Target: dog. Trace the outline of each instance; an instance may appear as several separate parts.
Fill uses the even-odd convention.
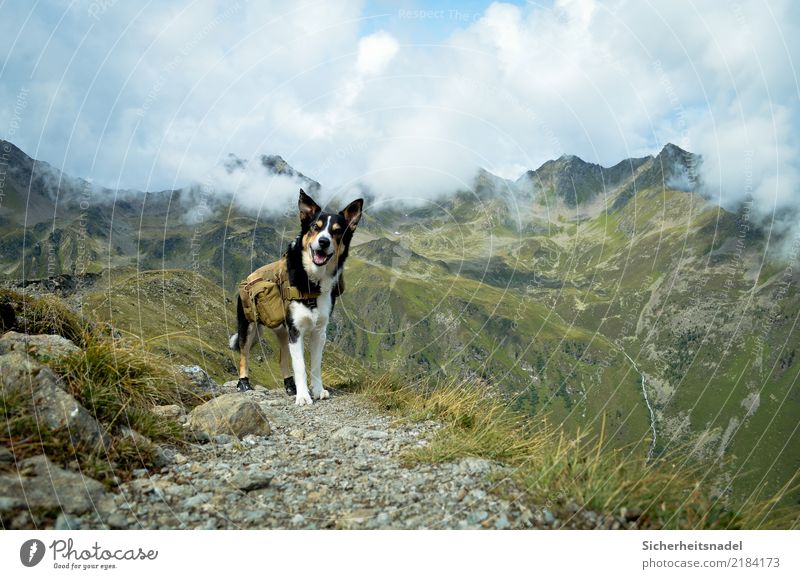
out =
[[[261,269],[277,273],[292,292],[292,298],[281,301],[286,310],[279,325],[272,328],[278,340],[280,365],[286,393],[295,396],[296,405],[312,405],[312,399],[320,400],[329,398],[329,393],[322,384],[321,366],[328,322],[333,311],[336,299],[344,290],[343,271],[351,240],[361,218],[363,209],[363,199],[356,199],[337,214],[326,212],[301,188],[298,203],[301,230],[298,236],[290,243],[286,252],[278,261],[257,270],[243,282],[243,286],[252,278],[257,279]],[[230,337],[229,347],[240,352],[238,391],[251,390],[248,375],[249,353],[263,323],[256,314],[246,315],[247,295],[244,302],[241,290],[237,300],[237,333]],[[305,336],[309,338],[311,387],[309,392],[304,357],[303,344]]]

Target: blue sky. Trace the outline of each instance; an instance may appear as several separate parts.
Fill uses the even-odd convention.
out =
[[[607,166],[628,157],[654,154],[668,141],[704,156],[703,174],[710,194],[729,206],[750,195],[762,213],[797,203],[800,177],[800,93],[796,68],[800,53],[800,5],[787,0],[728,3],[684,0],[658,3],[582,0],[543,2],[365,2],[196,0],[192,3],[49,1],[33,4],[17,0],[0,5],[0,133],[37,158],[106,186],[154,190],[207,181],[261,201],[269,184],[256,172],[231,183],[219,168],[228,152],[246,158],[276,153],[332,190],[367,187],[387,199],[426,199],[469,184],[478,166],[510,178],[566,152]],[[293,193],[294,183],[266,195],[277,208]]]

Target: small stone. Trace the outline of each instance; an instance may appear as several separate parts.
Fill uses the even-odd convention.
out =
[[[222,433],[224,434],[219,434],[214,437],[213,441],[217,444],[223,445],[232,443],[235,439],[232,435]]]
[[[302,430],[293,430],[289,432],[289,436],[296,439],[303,440],[305,437],[305,432]]]
[[[167,405],[156,406],[152,408],[151,412],[157,416],[164,418],[171,419],[177,419],[185,413],[183,408],[179,405],[175,404]]]
[[[28,506],[26,502],[23,497],[12,497],[0,496],[0,512],[6,512],[21,508]]]
[[[383,526],[388,525],[391,521],[391,517],[388,513],[384,512],[381,512],[376,518],[376,522],[379,526]]]
[[[200,444],[204,444],[210,442],[211,440],[209,433],[203,430],[193,430],[189,432],[188,438],[193,441]]]
[[[474,525],[478,524],[485,520],[488,516],[488,513],[485,511],[477,511],[469,514],[467,520],[468,524]]]
[[[195,495],[184,500],[182,504],[184,508],[191,509],[200,507],[209,502],[212,497],[211,493],[204,493],[202,492]]]
[[[247,492],[268,487],[275,476],[275,472],[251,469],[250,470],[242,471],[235,473],[229,482],[233,486],[243,491]]]
[[[242,440],[243,443],[250,446],[254,446],[258,444],[260,442],[258,437],[254,435],[250,434],[245,436]]]
[[[261,523],[267,516],[267,512],[263,510],[253,510],[249,511],[244,511],[244,521],[248,523]]]
[[[299,514],[294,515],[291,521],[293,524],[298,525],[302,525],[305,521],[305,517],[301,514],[297,513]]]
[[[624,506],[621,510],[621,515],[624,520],[628,522],[636,521],[641,517],[643,513],[641,509],[637,508],[633,508],[627,509]]]
[[[219,386],[200,366],[196,365],[187,366],[183,365],[178,365],[177,367],[183,374],[187,376],[194,387],[201,392],[213,392],[219,390]]]
[[[492,470],[493,465],[489,460],[473,457],[466,457],[459,462],[458,469],[461,474],[470,475],[479,475],[487,473]]]
[[[543,509],[542,513],[544,520],[547,524],[552,524],[556,521],[555,517],[551,511],[547,509]]]
[[[8,465],[13,464],[14,460],[14,455],[10,450],[5,447],[0,447],[0,465]]]
[[[388,432],[384,431],[376,430],[366,430],[361,433],[361,435],[364,439],[371,440],[383,440],[388,438]]]
[[[180,465],[186,464],[188,462],[188,458],[184,455],[178,452],[176,452],[174,456],[174,460],[175,464]]]
[[[120,512],[111,513],[106,519],[105,522],[111,529],[128,529],[129,525],[127,516]]]
[[[331,434],[331,439],[337,439],[345,441],[354,441],[358,438],[359,430],[349,426],[345,426],[338,429]]]
[[[494,528],[498,530],[504,530],[510,528],[510,522],[505,514],[501,514],[497,519],[494,524]]]
[[[157,445],[153,445],[153,463],[156,468],[164,468],[173,463],[176,452],[172,449],[167,448]]]
[[[54,526],[55,530],[79,530],[81,527],[80,523],[80,519],[74,516],[68,515],[62,512],[57,518]]]
[[[462,487],[463,488],[460,488],[457,495],[457,499],[459,502],[461,501],[467,496],[468,492],[466,488]]]
[[[487,495],[487,494],[484,490],[480,489],[474,489],[470,494],[470,498],[474,501],[481,501],[485,499]]]

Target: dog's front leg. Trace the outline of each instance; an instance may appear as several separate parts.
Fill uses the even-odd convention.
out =
[[[329,398],[329,393],[323,386],[321,372],[321,366],[323,351],[326,339],[326,332],[324,328],[320,330],[314,330],[311,334],[310,342],[311,384],[312,388],[311,390],[313,399],[325,399]]]
[[[303,339],[302,335],[290,335],[289,348],[296,387],[296,405],[312,404],[312,400],[308,388],[306,371],[303,352]]]

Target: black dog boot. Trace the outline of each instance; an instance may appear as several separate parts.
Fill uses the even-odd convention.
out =
[[[293,375],[292,377],[284,378],[284,385],[286,393],[291,396],[295,396],[297,392],[296,386]]]
[[[237,384],[236,388],[238,392],[244,392],[248,391],[253,390],[249,382],[249,378],[245,377],[244,378],[240,378]]]

